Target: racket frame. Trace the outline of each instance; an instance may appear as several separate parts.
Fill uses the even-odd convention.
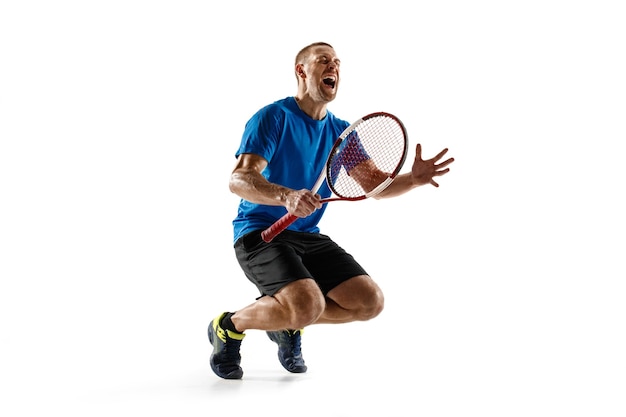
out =
[[[408,146],[408,137],[406,129],[404,125],[400,119],[394,115],[386,112],[373,112],[357,120],[347,127],[338,138],[333,145],[323,169],[310,191],[317,194],[325,180],[329,186],[330,190],[337,197],[329,197],[321,200],[321,203],[326,203],[332,201],[357,201],[372,197],[384,191],[393,181],[401,169],[406,159]],[[338,196],[330,185],[331,181],[329,180],[330,172],[329,165],[336,149],[345,139],[349,135],[361,124],[365,121],[374,117],[388,117],[394,120],[400,128],[402,132],[404,140],[404,150],[399,162],[392,173],[388,173],[388,177],[372,190],[358,197],[348,197]],[[261,235],[263,240],[268,243],[281,232],[298,219],[298,217],[287,212],[286,214],[269,227],[263,231]]]

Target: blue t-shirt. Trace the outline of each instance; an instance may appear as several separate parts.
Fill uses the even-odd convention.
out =
[[[337,118],[328,110],[324,120],[314,120],[299,108],[294,97],[287,97],[264,107],[254,114],[246,124],[240,145],[235,156],[245,153],[257,154],[267,160],[268,164],[262,174],[268,181],[294,189],[311,189],[322,171],[334,143],[349,124],[348,122]],[[254,230],[267,228],[288,212],[283,206],[272,206],[256,204],[241,198],[236,218],[233,220],[235,241],[244,235]],[[315,233],[319,232],[318,224],[326,208],[325,203],[322,208],[305,218],[300,218],[289,226],[289,230]],[[323,197],[329,197],[330,191],[325,182],[317,192]]]

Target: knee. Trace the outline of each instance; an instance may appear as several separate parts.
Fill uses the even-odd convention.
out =
[[[304,279],[295,282],[286,287],[279,293],[275,297],[283,307],[285,328],[296,329],[303,328],[316,322],[325,310],[326,306],[325,298],[318,286],[312,279]]]
[[[359,312],[359,320],[364,321],[370,320],[376,317],[383,311],[384,307],[384,296],[381,290],[377,290],[371,294],[363,305]]]
[[[322,293],[311,293],[299,300],[293,307],[290,321],[291,323],[290,328],[294,329],[298,329],[306,327],[316,322],[322,314],[324,312],[326,303]]]

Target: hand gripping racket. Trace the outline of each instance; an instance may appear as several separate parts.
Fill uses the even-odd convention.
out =
[[[390,185],[402,167],[406,158],[408,145],[408,139],[405,127],[397,117],[391,114],[383,112],[377,112],[368,115],[358,120],[345,129],[333,145],[324,168],[311,190],[314,194],[318,191],[325,179],[334,196],[322,199],[322,203],[341,200],[346,201],[357,201],[377,195]],[[297,216],[288,213],[262,232],[261,236],[265,242],[269,242],[296,220]]]

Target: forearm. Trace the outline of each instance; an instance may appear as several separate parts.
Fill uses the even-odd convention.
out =
[[[260,204],[278,206],[286,206],[287,195],[291,190],[286,187],[271,183],[265,179],[262,175],[253,170],[233,172],[229,184],[230,191],[242,198],[253,203]]]
[[[378,199],[389,198],[399,196],[423,184],[418,184],[414,183],[413,179],[410,173],[407,173],[398,175],[388,187],[380,193],[373,198]]]

